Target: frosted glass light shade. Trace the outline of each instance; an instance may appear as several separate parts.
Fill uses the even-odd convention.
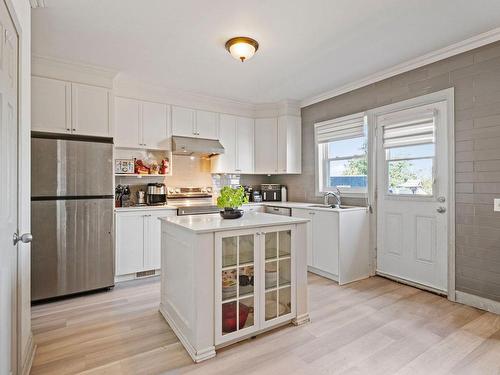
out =
[[[226,42],[226,48],[229,52],[234,58],[243,62],[249,59],[254,55],[258,48],[258,42],[253,39],[246,37],[237,37],[233,38]]]

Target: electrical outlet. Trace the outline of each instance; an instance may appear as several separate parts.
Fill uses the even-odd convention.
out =
[[[500,199],[494,199],[494,211],[499,211],[500,213]]]

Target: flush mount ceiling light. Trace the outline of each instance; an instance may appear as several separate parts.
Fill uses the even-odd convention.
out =
[[[226,42],[225,47],[228,51],[234,58],[243,62],[251,58],[255,53],[258,49],[259,45],[257,41],[251,38],[247,37],[236,37],[231,39]]]

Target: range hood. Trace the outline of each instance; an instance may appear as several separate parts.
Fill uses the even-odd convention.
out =
[[[174,155],[184,155],[191,156],[210,157],[216,155],[223,154],[225,150],[221,143],[217,140],[196,138],[190,137],[172,136],[172,151]]]

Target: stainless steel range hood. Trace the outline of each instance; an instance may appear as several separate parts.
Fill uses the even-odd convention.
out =
[[[172,151],[174,155],[182,155],[193,156],[210,157],[216,155],[223,154],[225,150],[221,143],[217,140],[205,139],[188,137],[172,136]]]

